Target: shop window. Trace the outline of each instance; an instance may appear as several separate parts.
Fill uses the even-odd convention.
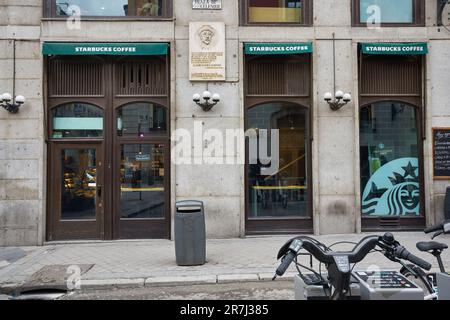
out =
[[[310,24],[312,3],[312,0],[242,0],[243,10],[245,18],[243,22],[245,24]]]
[[[171,16],[170,9],[171,1],[167,0],[48,0],[47,6],[48,16],[55,17],[66,17],[75,15],[79,15],[87,17],[124,17],[129,16],[134,17],[159,18],[167,18]]]
[[[56,139],[61,138],[93,138],[102,137],[103,133],[103,110],[100,108],[93,105],[82,103],[70,103],[54,108],[52,111],[52,138]]]
[[[361,108],[360,117],[361,196],[362,217],[368,217],[372,216],[383,217],[420,216],[421,191],[420,176],[417,118],[418,113],[415,107],[405,103],[397,102],[377,102]]]
[[[117,128],[118,136],[130,136],[143,138],[151,134],[159,133],[165,134],[167,131],[167,115],[166,108],[149,103],[133,103],[118,109]]]
[[[424,21],[424,5],[425,1],[421,0],[353,0],[353,9],[354,25],[359,26],[371,25],[376,24],[387,25],[423,25]]]

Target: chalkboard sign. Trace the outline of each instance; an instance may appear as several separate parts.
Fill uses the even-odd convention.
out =
[[[433,128],[433,156],[434,180],[450,180],[450,128]]]

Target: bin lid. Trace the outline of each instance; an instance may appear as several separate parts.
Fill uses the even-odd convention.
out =
[[[184,201],[180,201],[176,202],[176,205],[177,211],[182,210],[199,210],[203,209],[203,203],[202,201],[194,200],[186,200]]]

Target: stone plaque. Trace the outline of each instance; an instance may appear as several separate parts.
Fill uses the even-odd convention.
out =
[[[192,7],[193,9],[208,10],[221,10],[222,8],[222,0],[192,0]]]
[[[189,59],[190,67],[189,69],[191,81],[223,81],[226,79],[225,74],[225,24],[222,22],[191,22],[189,26],[189,44],[190,54]]]

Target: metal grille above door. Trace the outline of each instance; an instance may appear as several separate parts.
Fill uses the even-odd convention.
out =
[[[247,96],[309,96],[311,79],[310,74],[310,64],[308,59],[297,59],[293,61],[284,57],[281,58],[257,59],[247,61]]]
[[[149,61],[137,61],[121,61],[116,64],[116,95],[121,96],[167,96],[166,62],[155,60]]]
[[[49,59],[49,74],[51,75],[49,78],[49,93],[50,97],[72,96],[104,96],[104,77],[103,73],[104,65],[100,59],[82,59],[78,58],[77,60],[57,57]]]
[[[361,68],[361,96],[368,96],[392,95],[401,96],[420,96],[422,88],[421,77],[421,58],[414,56],[409,58],[392,56],[364,56],[363,62]]]

